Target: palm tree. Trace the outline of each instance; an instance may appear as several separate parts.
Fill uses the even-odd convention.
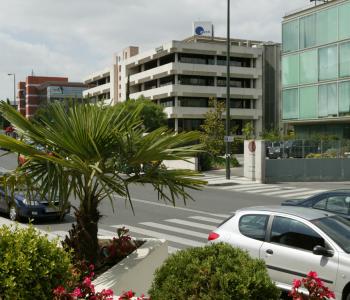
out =
[[[70,195],[79,200],[79,206],[74,208],[76,220],[66,241],[69,246],[73,247],[78,258],[98,263],[99,251],[97,235],[100,217],[99,206],[101,202],[109,199],[112,205],[115,196],[123,196],[132,205],[128,186],[133,183],[143,184],[150,183],[158,192],[159,198],[170,202],[175,205],[176,198],[191,199],[188,189],[200,189],[206,182],[193,177],[199,175],[195,172],[187,170],[169,170],[163,167],[162,160],[183,160],[198,153],[200,145],[191,145],[198,137],[197,133],[191,132],[174,135],[165,128],[161,128],[146,134],[138,117],[140,109],[131,114],[126,115],[112,107],[102,107],[91,104],[74,104],[70,107],[57,103],[49,105],[46,113],[39,119],[28,120],[6,103],[0,102],[0,111],[6,119],[12,123],[23,140],[18,140],[0,135],[0,146],[22,154],[27,157],[26,163],[16,169],[7,182],[13,182],[13,178],[25,177],[30,189],[34,186],[50,199],[60,196],[63,206]],[[27,138],[37,145],[41,145],[44,150],[24,142]]]

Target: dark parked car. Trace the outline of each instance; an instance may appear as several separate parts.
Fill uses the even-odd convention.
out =
[[[63,211],[60,209],[59,202],[49,203],[48,200],[44,199],[38,194],[34,195],[30,200],[26,195],[25,191],[15,191],[13,199],[9,198],[10,197],[9,192],[7,197],[5,196],[5,192],[3,188],[0,188],[0,212],[7,214],[11,220],[28,219],[52,218],[59,219],[64,218],[64,216],[70,212],[70,207],[64,209]]]
[[[308,207],[316,209],[328,211],[342,216],[350,220],[350,190],[332,190],[334,191],[329,191],[317,194],[306,199],[298,199],[288,200],[282,203],[282,205],[287,206],[297,206]]]
[[[289,155],[288,151],[284,151],[284,142],[269,142],[266,147],[266,156],[271,159],[284,158],[288,158],[289,156]]]

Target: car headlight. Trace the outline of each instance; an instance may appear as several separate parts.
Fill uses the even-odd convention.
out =
[[[22,200],[23,204],[24,204],[28,206],[37,206],[41,204],[36,200],[29,200],[25,198]]]

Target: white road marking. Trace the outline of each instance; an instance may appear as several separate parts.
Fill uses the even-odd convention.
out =
[[[164,207],[169,208],[186,211],[194,213],[205,214],[210,216],[227,218],[228,217],[231,215],[223,214],[219,214],[202,211],[188,208],[180,207],[178,207],[161,203],[144,200],[140,199],[132,198],[132,201],[151,205]],[[120,199],[125,200],[124,198],[118,197],[116,198]]]
[[[151,222],[141,222],[143,223],[138,223],[145,226],[152,227],[158,229],[174,232],[186,235],[207,239],[208,235],[209,234],[206,234],[194,231],[181,228],[172,226],[165,225],[157,223]]]
[[[197,216],[190,216],[189,218],[197,220],[209,222],[214,223],[220,223],[224,220],[222,219],[216,219],[207,217]]]
[[[190,226],[202,229],[209,230],[213,230],[217,228],[217,227],[209,225],[199,223],[188,221],[183,220],[179,219],[167,219],[166,222],[169,222],[178,224],[183,225]]]
[[[176,243],[188,246],[196,247],[200,247],[204,245],[206,243],[199,242],[192,240],[171,235],[154,231],[136,227],[127,225],[114,225],[110,227],[114,227],[118,228],[123,226],[127,227],[130,231],[135,233],[153,237],[156,238],[166,239],[167,240]]]
[[[301,188],[297,189],[293,188],[288,188],[290,189],[281,189],[280,191],[267,193],[267,195],[276,195],[290,193],[294,193],[300,191],[310,191],[310,189],[306,188]]]
[[[286,198],[300,196],[314,195],[315,194],[326,191],[327,190],[312,190],[308,192],[302,192],[291,194],[286,195],[282,195],[279,197]]]
[[[271,191],[269,192],[280,190],[279,186],[278,188],[269,188],[261,189],[257,190],[247,191],[247,193],[258,193],[260,194],[262,192],[266,192]]]

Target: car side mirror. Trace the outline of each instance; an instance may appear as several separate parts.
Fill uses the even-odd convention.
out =
[[[318,245],[316,245],[313,249],[313,254],[317,255],[321,255],[327,257],[333,257],[334,253],[334,251],[332,250],[326,249],[325,247]]]

